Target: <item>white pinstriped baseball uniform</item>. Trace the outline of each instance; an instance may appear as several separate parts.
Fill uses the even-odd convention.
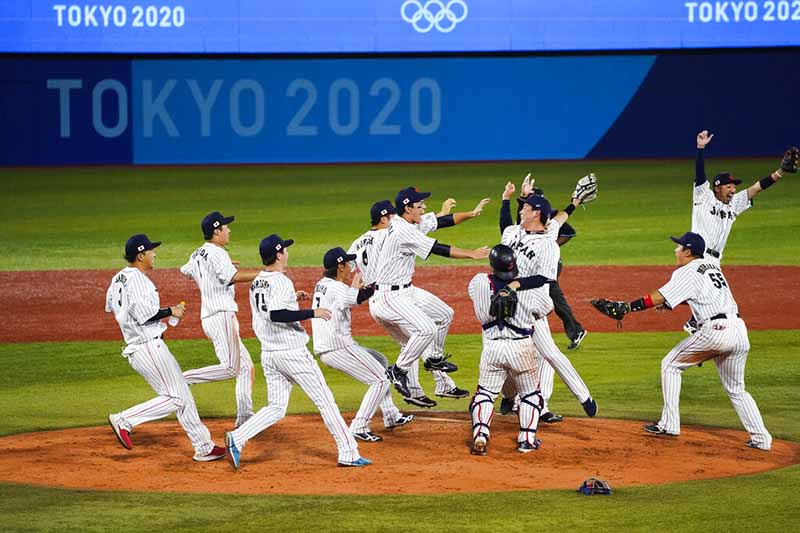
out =
[[[254,366],[250,355],[240,338],[237,315],[238,307],[234,296],[235,292],[233,278],[237,272],[227,251],[223,247],[207,242],[192,253],[188,261],[180,270],[186,276],[194,280],[201,292],[201,318],[203,329],[213,345],[220,364],[186,371],[184,376],[189,384],[213,382],[236,377],[236,392],[237,414],[236,427],[253,415],[252,388],[254,373]]]
[[[698,258],[675,270],[669,282],[658,290],[672,309],[686,301],[700,325],[696,332],[676,345],[662,361],[661,371],[664,405],[659,427],[669,434],[680,434],[680,421],[679,404],[682,371],[712,358],[717,367],[721,382],[731,401],[743,425],[750,435],[753,443],[765,449],[771,448],[772,438],[764,424],[756,403],[745,389],[744,381],[746,360],[750,347],[746,325],[738,315],[738,308],[725,278],[717,262],[702,258]]]
[[[732,227],[738,216],[744,212],[752,206],[752,202],[749,198],[747,189],[734,194],[729,204],[725,204],[716,198],[708,183],[704,182],[700,185],[694,185],[691,231],[702,236],[706,244],[707,250],[712,250],[719,254],[719,258],[707,252],[705,260],[720,263],[724,249]]]
[[[293,283],[281,272],[262,271],[252,283],[249,296],[253,319],[253,328],[262,346],[261,360],[268,390],[268,404],[257,412],[246,422],[228,435],[238,449],[242,450],[248,440],[284,418],[293,384],[298,384],[318,408],[326,426],[336,442],[339,462],[352,462],[359,459],[358,446],[341,415],[334,398],[314,357],[307,349],[308,336],[300,322],[272,322],[269,312],[283,309],[294,311],[299,309]]]
[[[390,383],[386,374],[386,367],[366,349],[357,344],[351,333],[351,307],[357,304],[358,290],[334,279],[323,277],[315,286],[312,305],[314,309],[321,307],[331,310],[332,318],[327,321],[316,318],[312,319],[314,351],[327,366],[341,371],[369,386],[358,411],[350,426],[351,433],[365,433],[370,431],[370,422],[379,406],[382,410],[385,427],[393,427],[402,415],[391,399]]]
[[[558,349],[552,337],[547,316],[553,309],[553,303],[549,293],[548,284],[538,288],[520,292],[518,296],[520,300],[525,302],[525,308],[532,310],[533,344],[540,356],[538,363],[539,385],[544,401],[543,412],[549,412],[548,403],[553,391],[553,371],[557,372],[561,378],[579,402],[583,403],[590,398],[590,392],[582,379],[567,357]],[[560,250],[556,242],[560,224],[552,218],[548,223],[544,232],[529,232],[520,225],[513,225],[506,228],[500,241],[514,250],[520,277],[541,275],[551,280],[556,280]]]
[[[482,433],[488,438],[490,425],[494,409],[494,403],[506,380],[512,381],[521,398],[531,398],[531,395],[538,392],[539,384],[537,355],[531,336],[507,327],[500,329],[497,324],[484,330],[482,335],[483,347],[480,360],[478,386],[472,411],[473,439]],[[480,273],[474,276],[468,286],[468,293],[473,302],[474,311],[477,319],[482,325],[492,323],[494,319],[489,312],[491,298],[494,293],[494,288],[488,274]],[[521,401],[518,412],[520,423],[518,442],[534,443],[542,406],[540,394],[536,394],[536,407],[528,401]],[[521,330],[530,330],[530,316],[535,312],[531,306],[535,299],[522,297],[525,293],[535,289],[517,292],[518,305],[515,317],[506,322]],[[481,395],[485,395],[488,401],[481,402]]]
[[[129,363],[148,383],[159,396],[115,414],[121,428],[132,431],[135,426],[176,413],[177,418],[193,445],[196,457],[206,456],[214,447],[209,431],[200,419],[194,400],[178,363],[161,338],[166,326],[162,321],[147,322],[160,310],[159,294],[152,281],[136,267],[126,267],[114,276],[106,294],[105,311],[113,313],[121,329],[126,346],[122,353]]]

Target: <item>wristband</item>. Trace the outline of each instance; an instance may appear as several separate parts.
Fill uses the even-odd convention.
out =
[[[649,294],[637,300],[630,302],[629,305],[632,312],[641,311],[655,306],[652,300],[652,298]]]
[[[771,175],[768,176],[759,180],[759,184],[760,184],[762,190],[765,190],[776,183],[776,181]]]
[[[576,208],[574,204],[571,203],[566,206],[563,211],[569,216],[571,216],[575,209]]]

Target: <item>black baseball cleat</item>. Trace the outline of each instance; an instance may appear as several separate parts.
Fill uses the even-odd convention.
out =
[[[404,397],[404,401],[409,404],[415,405],[419,407],[427,408],[431,408],[437,406],[437,402],[431,399],[424,395],[416,397],[411,397],[409,394],[409,397]]]
[[[581,404],[588,417],[593,417],[596,415],[598,408],[596,401],[590,396],[588,399]]]
[[[521,453],[528,453],[537,450],[541,447],[541,442],[539,438],[535,438],[533,444],[526,441],[518,442],[517,451]]]
[[[408,385],[408,381],[407,372],[396,365],[389,366],[386,371],[387,376],[394,386],[397,391],[407,400],[411,395]]]
[[[652,424],[644,425],[643,428],[646,432],[654,435],[675,436],[679,436],[676,434],[667,432],[666,430],[660,427],[656,422]]]
[[[488,440],[486,436],[482,435],[478,435],[474,440],[471,449],[471,455],[486,456],[488,452]]]
[[[507,398],[503,397],[500,402],[499,413],[502,415],[508,415],[512,413],[514,409],[515,403],[514,398]]]
[[[572,339],[570,343],[567,347],[568,350],[574,350],[578,348],[586,336],[588,332],[585,330],[583,330],[578,333],[576,337]]]
[[[460,399],[465,398],[469,396],[469,392],[456,386],[448,391],[441,393],[436,393],[436,396],[440,397],[449,398]]]
[[[451,373],[457,371],[458,367],[454,364],[447,361],[451,356],[450,353],[442,356],[432,357],[424,361],[423,367],[427,371],[431,371],[436,370]]]
[[[546,412],[540,416],[540,421],[548,424],[559,423],[563,421],[563,416],[561,415],[550,412]]]

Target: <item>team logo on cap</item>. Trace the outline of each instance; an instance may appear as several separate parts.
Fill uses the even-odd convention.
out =
[[[404,204],[402,205],[407,205],[410,201],[410,199],[406,198],[404,198],[402,202]]]
[[[213,226],[215,228],[217,228],[220,224],[220,222],[218,221],[214,221]]]
[[[275,248],[277,250],[275,251],[280,251],[282,247],[282,245],[281,244],[277,244]]]
[[[344,259],[344,258],[340,256],[340,257],[337,258],[337,263],[341,263]]]
[[[137,247],[137,251],[140,252],[145,250],[145,246],[144,245],[140,245]]]
[[[380,211],[381,216],[387,215],[388,214],[388,210],[384,209]]]

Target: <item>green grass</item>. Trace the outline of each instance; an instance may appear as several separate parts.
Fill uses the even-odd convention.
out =
[[[508,494],[375,497],[312,497],[193,495],[59,490],[0,483],[0,530],[204,530],[225,531],[279,528],[285,530],[334,529],[341,530],[424,530],[467,531],[492,529],[514,531],[545,526],[632,530],[675,529],[690,531],[789,530],[798,518],[796,495],[800,487],[800,466],[739,478],[618,489],[611,498],[584,498],[567,491],[524,492]],[[119,342],[93,342],[89,343],[41,343],[0,345],[0,365],[15,371],[0,374],[0,434],[104,424],[107,414],[151,397],[152,391],[119,355]],[[657,419],[661,408],[659,372],[661,357],[684,335],[680,333],[593,333],[571,358],[600,403],[601,416],[645,420]],[[795,331],[752,331],[747,374],[748,389],[760,405],[767,426],[776,438],[800,440],[797,407],[800,403],[799,374],[800,338]],[[712,363],[686,372],[681,403],[683,423],[742,428],[722,388]],[[202,417],[232,417],[235,410],[232,381],[193,387]],[[453,335],[448,338],[448,350],[457,354],[461,370],[454,376],[462,386],[474,387],[481,341],[476,335]],[[365,389],[343,373],[322,368],[342,410],[355,410]],[[206,364],[214,358],[206,340],[170,341],[170,347],[184,368]],[[551,407],[569,416],[581,416],[581,409],[558,379]],[[302,392],[294,391],[290,404],[290,412],[314,412],[313,406]],[[393,356],[397,349],[387,338],[361,338],[361,342]],[[443,410],[465,410],[467,401],[446,400],[439,403]],[[256,379],[256,403],[264,403],[264,379]],[[255,340],[244,340],[257,362],[259,351]],[[423,386],[432,391],[432,380],[423,372]],[[564,344],[563,335],[557,334],[557,342]]]
[[[579,236],[563,250],[564,259],[571,264],[671,264],[671,245],[666,237],[689,230],[693,165],[691,160],[661,161],[561,162],[413,165],[198,167],[93,167],[30,169],[0,168],[0,202],[7,226],[0,239],[5,258],[0,270],[79,269],[115,269],[120,266],[123,243],[132,233],[145,232],[165,245],[159,249],[158,267],[178,267],[202,240],[198,224],[205,214],[216,209],[235,215],[230,252],[246,266],[258,265],[257,243],[272,231],[297,240],[292,256],[292,265],[318,265],[328,247],[348,244],[368,228],[368,209],[375,200],[392,197],[401,188],[412,184],[434,193],[428,208],[435,211],[449,195],[460,201],[456,209],[469,210],[485,195],[493,199],[481,218],[437,234],[441,241],[463,247],[491,245],[499,241],[497,218],[503,186],[510,178],[518,183],[530,168],[556,208],[566,204],[576,179],[591,170],[599,175],[601,188],[598,201],[572,216]],[[756,207],[738,220],[726,250],[726,264],[799,264],[794,238],[800,231],[800,207],[796,201],[800,186],[791,175],[756,199]],[[724,161],[712,159],[708,164],[709,175],[730,168],[745,180],[745,186],[774,169],[777,162],[771,159]],[[436,257],[430,264],[442,264],[449,261]]]

